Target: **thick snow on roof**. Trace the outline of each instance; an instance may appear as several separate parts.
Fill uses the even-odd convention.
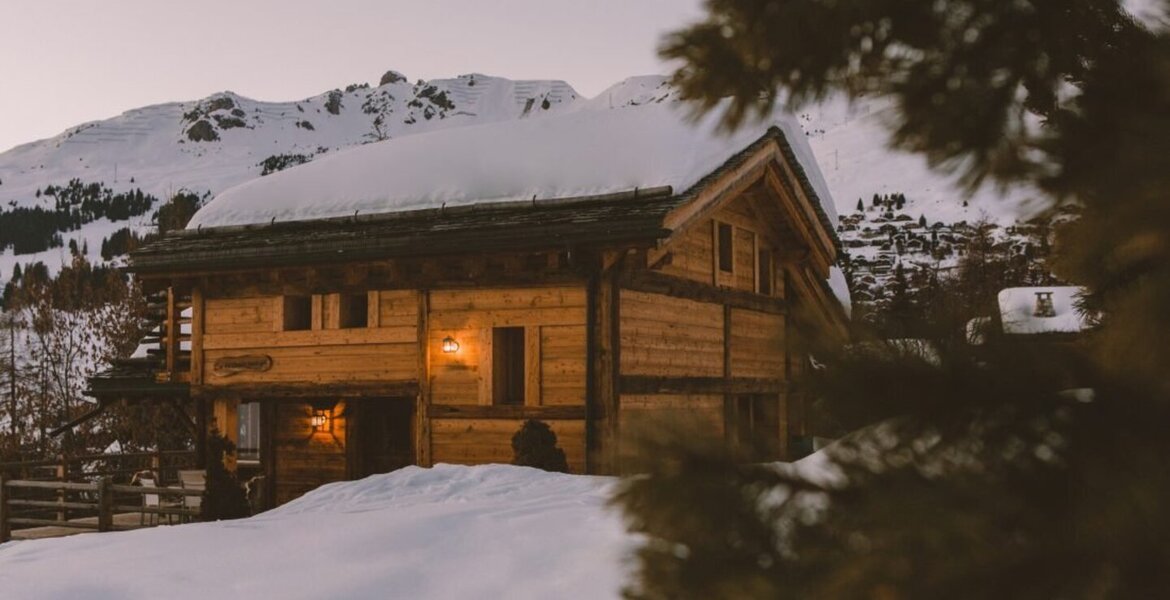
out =
[[[1085,290],[1074,286],[1059,286],[1057,287],[1029,287],[1007,288],[999,292],[998,301],[1004,334],[1077,333],[1086,329],[1088,325],[1084,317],[1075,307],[1076,298]],[[1051,293],[1053,316],[1037,316],[1038,300],[1037,293]]]
[[[799,125],[783,114],[769,122],[745,126],[728,135],[717,129],[719,109],[692,123],[685,105],[665,102],[651,105],[616,108],[585,108],[572,112],[511,121],[451,128],[397,138],[331,154],[310,163],[226,189],[195,215],[188,228],[227,226],[374,214],[490,202],[552,199],[595,195],[668,185],[681,194],[762,136],[774,125],[782,130],[834,226],[837,221],[832,201]]]
[[[851,293],[848,287],[847,279],[840,267],[835,265],[830,268],[828,282],[829,286],[835,297],[840,303],[845,312],[846,316],[851,318],[852,314],[852,304]]]

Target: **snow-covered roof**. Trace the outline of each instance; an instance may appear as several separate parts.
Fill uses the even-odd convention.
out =
[[[214,198],[189,222],[188,229],[345,217],[505,201],[564,199],[667,186],[680,195],[774,128],[780,129],[833,229],[837,220],[831,197],[799,125],[785,114],[726,134],[717,127],[721,108],[694,122],[682,103],[667,102],[611,109],[586,107],[575,111],[513,121],[464,126],[411,135],[333,153],[312,162],[230,188]]]
[[[998,302],[1004,334],[1078,333],[1088,328],[1088,321],[1076,308],[1075,303],[1078,296],[1084,293],[1083,288],[1072,286],[1056,286],[1052,287],[1020,287],[1001,290],[998,295]],[[1052,304],[1050,316],[1045,317],[1039,294],[1050,294]]]

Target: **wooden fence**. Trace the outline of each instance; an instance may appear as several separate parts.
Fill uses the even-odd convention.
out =
[[[11,539],[14,530],[36,527],[53,527],[97,531],[111,531],[137,528],[145,525],[147,517],[156,522],[178,518],[180,522],[199,518],[199,512],[187,498],[202,495],[202,490],[166,486],[179,481],[178,471],[191,468],[196,460],[192,451],[151,452],[118,454],[97,454],[0,464],[0,543]],[[156,488],[132,484],[134,475],[143,471],[154,472]],[[141,515],[140,524],[116,523],[114,516],[119,515]]]
[[[199,508],[188,508],[185,498],[203,495],[203,490],[191,488],[157,487],[115,484],[110,476],[100,477],[96,482],[86,483],[47,481],[13,480],[0,473],[0,543],[10,540],[14,529],[34,527],[56,527],[96,531],[110,531],[136,529],[147,525],[116,524],[114,518],[115,514],[152,515],[158,522],[175,517],[181,522],[199,518]],[[156,506],[146,506],[146,495],[157,495],[162,501]]]
[[[146,470],[156,473],[162,482],[178,482],[178,470],[194,468],[196,452],[187,450],[67,456],[62,455],[52,459],[30,460],[15,462],[0,463],[0,473],[6,474],[12,479],[43,481],[89,482],[104,476],[112,477],[116,483],[130,482],[134,474]]]

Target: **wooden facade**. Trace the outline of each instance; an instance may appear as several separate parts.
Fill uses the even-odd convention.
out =
[[[831,336],[844,335],[845,315],[825,283],[838,248],[831,226],[780,133],[774,131],[682,195],[668,189],[560,202],[549,208],[521,205],[372,220],[337,220],[194,233],[165,239],[134,255],[132,268],[151,290],[167,290],[170,303],[190,304],[190,354],[174,343],[158,380],[189,383],[201,436],[215,429],[239,444],[242,414],[257,432],[249,459],[229,466],[263,473],[272,503],[284,503],[318,485],[415,464],[510,462],[512,437],[526,419],[544,420],[555,432],[573,473],[611,473],[621,470],[618,439],[637,424],[652,424],[678,414],[699,419],[732,442],[750,436],[767,438],[773,459],[790,457],[795,437],[805,435],[792,385],[804,359],[794,354],[789,338],[798,305],[807,327]],[[377,228],[413,233],[410,244],[372,246]],[[437,234],[433,220],[447,223]]]

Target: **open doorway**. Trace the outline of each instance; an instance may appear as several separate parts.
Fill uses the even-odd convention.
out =
[[[414,430],[415,399],[391,398],[354,400],[350,403],[348,420],[350,441],[348,456],[350,478],[357,479],[380,473],[385,473],[407,466],[416,464]]]

